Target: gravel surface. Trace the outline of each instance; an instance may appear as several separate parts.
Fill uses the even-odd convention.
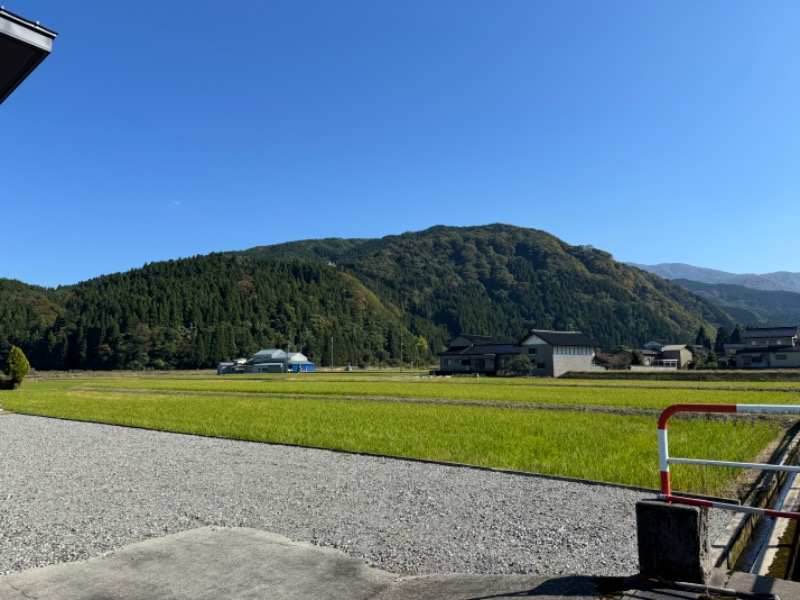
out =
[[[391,572],[417,574],[440,573],[528,573],[548,575],[631,575],[637,571],[635,503],[654,495],[621,488],[374,457],[55,420],[0,412],[0,573],[97,556],[127,544],[206,525],[251,527],[338,549]],[[725,526],[724,520],[711,519],[712,538]]]

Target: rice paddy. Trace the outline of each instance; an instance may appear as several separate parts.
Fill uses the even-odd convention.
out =
[[[800,390],[755,383],[718,390],[726,384],[685,386],[684,382],[593,382],[490,378],[474,379],[429,378],[417,373],[374,375],[339,373],[247,377],[176,374],[156,376],[116,377],[88,376],[25,382],[21,389],[1,394],[0,401],[7,411],[212,436],[449,462],[653,488],[658,486],[656,419],[661,409],[677,403],[800,404]],[[670,452],[677,456],[749,462],[786,432],[787,421],[774,419],[674,418],[670,423]],[[738,471],[731,469],[675,465],[672,478],[674,490],[716,495],[724,491]]]

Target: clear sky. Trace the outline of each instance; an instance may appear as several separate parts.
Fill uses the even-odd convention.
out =
[[[643,263],[680,262],[734,272],[800,271],[795,241],[800,211],[800,1],[407,0],[247,0],[231,3],[167,0],[130,2],[7,0],[4,8],[59,32],[51,55],[0,107],[0,207],[2,214],[0,276],[46,286],[68,284],[162,260],[318,237],[379,237],[441,225],[479,225],[498,222],[545,230],[572,244],[593,244],[622,260]]]

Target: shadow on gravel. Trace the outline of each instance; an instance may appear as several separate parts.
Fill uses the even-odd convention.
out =
[[[570,576],[566,577],[549,579],[532,589],[516,592],[508,592],[494,595],[473,597],[468,600],[491,600],[511,598],[530,598],[541,597],[560,598],[579,597],[584,598],[588,597],[595,598],[599,592],[597,578],[581,576]]]

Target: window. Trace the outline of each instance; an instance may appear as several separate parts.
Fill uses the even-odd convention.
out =
[[[535,347],[529,347],[528,352],[529,355],[536,355],[537,353],[537,348]]]
[[[788,358],[786,354],[776,354],[775,357],[776,360],[787,360],[787,358]]]
[[[470,364],[470,360],[467,358],[461,360],[461,365],[464,366],[469,366]]]
[[[539,369],[544,370],[546,367],[545,363],[536,363],[536,368]]]

